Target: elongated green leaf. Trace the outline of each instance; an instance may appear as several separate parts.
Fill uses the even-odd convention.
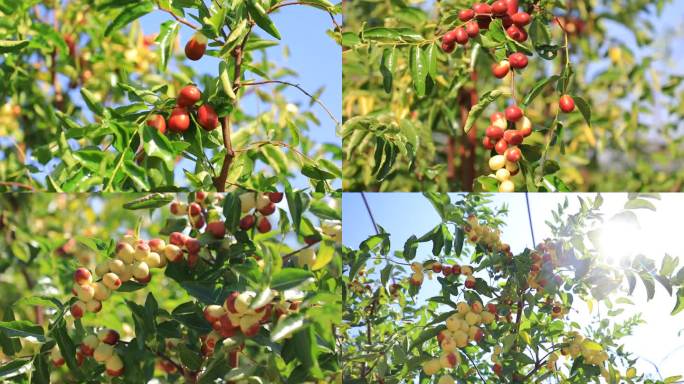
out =
[[[380,68],[381,73],[383,77],[383,86],[386,93],[391,93],[392,91],[393,75],[395,67],[396,61],[396,47],[387,48],[383,51],[382,60]]]
[[[174,43],[179,30],[179,22],[169,20],[160,25],[160,32],[155,41],[159,44],[161,52],[161,59],[159,63],[159,68],[161,71],[165,71],[167,67],[170,56],[172,52]]]
[[[301,269],[293,268],[284,268],[279,272],[273,275],[271,284],[271,288],[278,290],[284,290],[295,287],[313,278],[313,273],[309,271]]]
[[[552,76],[539,80],[532,88],[528,94],[525,97],[522,103],[522,107],[529,105],[541,92],[546,86],[555,83],[561,77],[558,75],[552,75]]]
[[[435,79],[437,74],[437,58],[439,50],[437,43],[432,43],[426,50],[426,59],[428,70],[428,75],[433,79]]]
[[[105,36],[109,36],[114,31],[121,29],[133,21],[149,13],[153,10],[153,2],[146,0],[142,0],[142,1],[129,5],[122,9],[120,13],[115,18],[107,27],[105,31]]]
[[[648,209],[656,212],[656,208],[654,204],[649,201],[642,199],[629,199],[625,204],[625,209]]]
[[[8,337],[35,337],[38,341],[42,342],[45,340],[43,328],[42,327],[31,322],[26,320],[22,320],[18,321],[14,321],[0,322],[0,332],[4,332]]]
[[[245,3],[247,7],[249,13],[259,27],[272,36],[280,41],[281,36],[275,25],[261,5],[261,4],[254,0],[247,0]]]
[[[160,193],[153,193],[143,197],[130,201],[124,204],[123,207],[128,210],[149,209],[157,208],[162,207],[167,205],[173,201],[176,196],[172,194]]]
[[[91,111],[100,117],[103,113],[103,109],[97,97],[91,92],[85,88],[81,88],[80,92],[86,104]]]
[[[305,325],[304,316],[299,314],[294,314],[296,315],[289,316],[284,319],[278,321],[277,325],[272,329],[270,336],[272,342],[277,342],[293,334],[300,329]]]
[[[572,96],[578,109],[583,116],[587,124],[591,127],[591,108],[589,104],[588,104],[586,100],[579,96],[573,95],[575,96]]]
[[[395,29],[383,27],[373,27],[367,29],[362,32],[362,36],[364,40],[369,40],[387,42],[400,42],[401,38],[399,32]]]
[[[29,44],[29,40],[0,40],[0,53],[5,53],[16,52],[22,49]]]
[[[684,310],[684,288],[679,288],[677,296],[677,300],[676,304],[671,313],[672,317],[673,316]]]
[[[418,97],[424,97],[426,90],[426,84],[427,68],[425,64],[424,52],[420,47],[416,46],[412,46],[410,49],[410,65],[413,82],[415,90]]]
[[[236,99],[236,95],[233,90],[233,85],[228,72],[228,66],[223,60],[219,64],[219,75],[221,84],[223,89],[227,96],[234,100]]]
[[[467,134],[470,130],[474,124],[476,120],[480,117],[486,107],[501,96],[508,93],[501,90],[497,89],[496,90],[490,91],[484,94],[476,105],[472,107],[467,118],[466,123],[464,127],[464,132]]]

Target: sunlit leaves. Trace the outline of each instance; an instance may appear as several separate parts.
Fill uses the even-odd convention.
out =
[[[123,8],[114,19],[111,24],[109,24],[104,32],[105,36],[109,36],[113,32],[118,30],[129,24],[131,22],[145,15],[153,10],[153,3],[148,0],[143,0],[129,5]]]
[[[0,40],[0,53],[7,53],[16,52],[27,46],[29,44],[29,40]]]
[[[160,54],[159,69],[162,71],[166,70],[178,32],[180,28],[180,23],[173,21],[166,21],[160,25],[160,31],[155,41],[159,44],[160,50]]]
[[[250,14],[255,21],[258,26],[276,39],[280,40],[281,38],[280,34],[275,25],[260,3],[255,0],[246,0],[245,3]]]

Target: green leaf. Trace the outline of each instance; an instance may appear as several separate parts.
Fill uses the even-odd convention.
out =
[[[169,171],[173,171],[175,167],[177,153],[190,146],[190,144],[186,142],[179,142],[180,147],[175,147],[166,136],[153,127],[146,126],[142,126],[143,149],[148,156],[157,158],[161,160]]]
[[[474,124],[476,120],[480,117],[484,110],[488,105],[496,100],[501,96],[508,93],[501,90],[497,89],[488,92],[483,95],[480,100],[476,105],[472,107],[467,118],[466,123],[464,127],[464,132],[467,134],[470,130]]]
[[[668,254],[666,254],[662,261],[661,267],[659,273],[660,275],[670,277],[679,263],[679,258],[677,257],[674,258]],[[678,285],[678,283],[672,282]]]
[[[522,107],[529,105],[542,91],[545,87],[554,83],[557,82],[560,77],[559,75],[552,75],[552,76],[539,80],[532,88],[528,94],[525,97],[522,103]]]
[[[0,379],[9,379],[13,377],[16,377],[24,373],[29,371],[31,367],[33,362],[31,358],[24,358],[22,359],[14,359],[5,364],[0,366]],[[24,381],[16,381],[19,382],[26,382]]]
[[[365,40],[369,40],[385,42],[400,42],[401,38],[399,32],[395,29],[383,27],[374,27],[366,29],[362,32],[362,38]]]
[[[403,250],[403,256],[405,260],[410,261],[414,259],[415,258],[417,249],[419,244],[418,245],[418,241],[417,236],[413,235],[405,242]]]
[[[439,50],[437,43],[432,43],[434,44],[429,45],[426,51],[426,59],[428,70],[428,75],[433,79],[435,79],[437,75],[437,58]]]
[[[383,52],[380,70],[383,77],[383,86],[386,93],[392,93],[393,73],[395,68],[396,60],[396,50],[395,46],[390,48],[385,48]]]
[[[165,71],[167,67],[179,29],[180,24],[176,21],[169,20],[161,24],[159,34],[155,40],[159,45],[160,49],[161,57],[159,64],[159,68],[161,71]]]
[[[29,44],[29,40],[0,40],[0,53],[9,53],[16,52],[20,50]]]
[[[684,310],[684,288],[679,288],[677,296],[677,300],[676,304],[671,313],[672,317],[673,316]]]
[[[129,5],[124,8],[107,27],[104,34],[108,37],[113,32],[122,28],[131,22],[153,11],[153,3],[147,0],[143,0]]]
[[[418,97],[424,97],[426,90],[426,80],[428,67],[425,64],[424,52],[420,47],[415,45],[410,47],[410,67],[414,86],[416,93]]]
[[[312,327],[307,328],[294,334],[292,341],[296,346],[295,351],[299,360],[301,361],[306,371],[313,375],[320,375],[321,373],[318,364],[318,353],[319,355],[318,344],[316,341],[316,336]]]
[[[631,199],[626,202],[624,206],[625,209],[648,209],[656,212],[656,208],[654,204],[647,200],[635,198],[636,199]]]
[[[647,291],[647,300],[651,300],[654,297],[655,293],[655,284],[652,276],[649,274],[645,272],[640,272],[639,275]]]
[[[272,330],[270,334],[271,341],[277,342],[285,338],[290,336],[302,328],[305,324],[305,319],[303,315],[299,314],[295,314],[282,319],[280,319],[276,325]]]
[[[281,36],[275,25],[269,17],[261,5],[261,4],[254,0],[246,0],[245,4],[249,13],[259,27],[272,36],[280,41]]]
[[[320,168],[316,164],[308,163],[302,167],[301,172],[306,176],[313,179],[319,180],[334,179],[335,175]]]
[[[573,95],[573,98],[577,107],[584,118],[587,124],[591,127],[591,108],[589,104],[588,104],[586,100],[579,96]]]
[[[91,111],[97,115],[101,116],[103,112],[102,106],[96,96],[86,88],[81,88],[80,92],[86,104]]]
[[[312,272],[306,270],[295,268],[284,268],[272,276],[271,288],[277,290],[284,290],[296,287],[310,280],[313,280],[314,276]]]
[[[124,208],[129,210],[148,209],[158,208],[166,206],[174,200],[175,196],[174,194],[158,193],[153,193],[126,203],[123,206]]]
[[[230,76],[227,63],[224,61],[219,62],[219,76],[222,87],[227,96],[235,101],[236,97],[233,88],[233,84],[230,78]]]
[[[673,289],[672,284],[668,278],[660,275],[654,275],[654,277],[668,292],[670,296],[673,294]]]
[[[26,320],[21,320],[19,321],[12,321],[0,322],[0,332],[2,332],[7,336],[11,338],[14,337],[35,337],[38,341],[43,342],[45,341],[45,337],[44,332],[42,327],[31,322]]]

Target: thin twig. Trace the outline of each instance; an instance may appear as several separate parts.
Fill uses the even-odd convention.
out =
[[[473,361],[468,355],[467,353],[463,352],[463,354],[470,362],[475,369],[478,376],[479,376],[483,383],[486,383],[486,381],[480,372],[477,366]]]
[[[361,192],[361,196],[365,205],[366,209],[368,213],[374,229],[377,235],[378,234],[379,234],[378,226],[377,225],[369,205],[365,196],[364,192]]]
[[[532,241],[532,247],[533,249],[536,245],[536,244],[533,227],[531,216],[530,205],[528,194],[528,192],[525,192],[525,197],[526,201],[528,218],[530,229]]]
[[[300,248],[282,256],[283,261],[287,261],[285,260],[292,256],[293,256],[302,251],[318,244],[318,242],[314,242],[316,243],[307,244],[307,245]]]
[[[252,86],[270,84],[281,84],[291,86],[296,88],[313,100],[315,102],[320,105],[329,116],[335,123],[336,125],[340,125],[339,121],[335,118],[331,111],[326,107],[324,103],[319,100],[319,99],[303,89],[300,85],[280,80],[264,80],[266,81],[261,81],[242,83],[241,86]]]
[[[0,185],[4,186],[8,186],[21,188],[26,189],[31,191],[35,191],[34,187],[30,185],[18,182],[0,181]]]
[[[160,10],[165,12],[169,14],[177,21],[195,30],[199,30],[201,28],[183,18],[176,15],[173,11],[163,8],[159,2],[160,1],[157,1],[157,5]]]
[[[321,7],[320,4],[310,2],[302,1],[295,1],[293,2],[284,2],[276,4],[268,9],[267,13],[271,13],[276,10],[283,7],[287,6],[296,5],[308,5],[312,6],[316,8],[323,9],[330,15],[332,22],[336,26],[337,31],[341,33],[342,29],[335,19],[333,13],[330,11]]]

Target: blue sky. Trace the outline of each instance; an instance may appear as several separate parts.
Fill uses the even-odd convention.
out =
[[[658,367],[663,377],[684,374],[684,369],[680,363],[684,358],[684,338],[678,334],[684,327],[684,314],[669,316],[675,302],[661,286],[656,286],[656,298],[647,303],[643,286],[639,283],[634,293],[630,298],[637,306],[626,306],[622,319],[639,311],[643,313],[646,324],[639,327],[634,335],[623,339],[626,349],[643,359],[636,366],[639,372],[657,375],[654,365]],[[642,230],[616,233],[606,240],[611,257],[620,252],[629,252],[629,256],[641,253],[656,260],[658,266],[666,253],[680,257],[684,256],[684,246],[681,240],[681,215],[684,198],[683,194],[663,194],[661,200],[656,202],[657,211],[641,210],[637,212]],[[426,198],[417,193],[373,193],[366,196],[377,223],[382,226],[391,234],[392,252],[402,249],[405,240],[413,234],[420,236],[434,227],[441,220]],[[509,211],[503,231],[503,241],[509,243],[514,254],[532,245],[524,193],[492,194],[493,206],[508,205]],[[360,195],[356,193],[344,193],[343,198],[343,244],[356,248],[361,242],[374,233],[371,222]],[[570,206],[567,212],[573,213],[579,205],[577,196],[594,197],[594,194],[529,194],[532,224],[537,242],[551,234],[545,222],[551,219],[550,212],[568,196]],[[605,200],[602,211],[607,219],[622,210],[627,197],[625,193],[602,194]],[[582,301],[576,301],[570,318],[584,325],[588,317],[587,307]],[[426,280],[418,299],[423,300],[435,295],[439,288],[438,283]],[[425,260],[431,257],[431,243],[424,243],[418,249],[417,260]],[[451,194],[453,202],[457,195]]]

